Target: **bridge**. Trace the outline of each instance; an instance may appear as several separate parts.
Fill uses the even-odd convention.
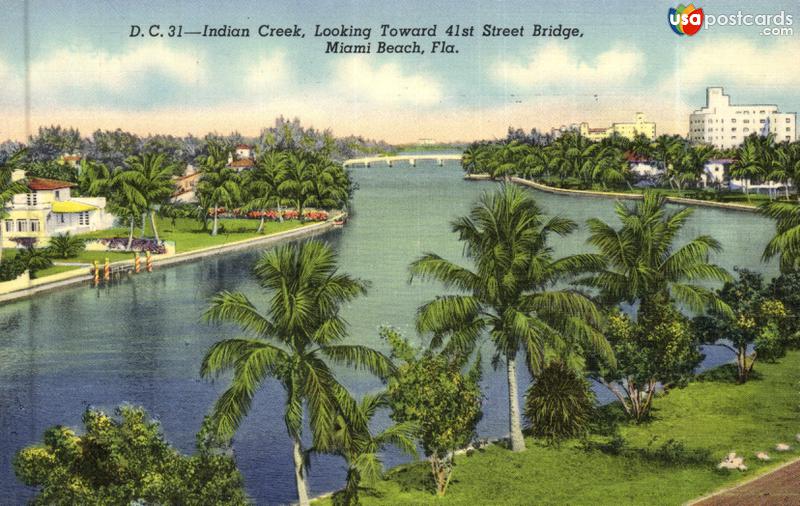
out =
[[[462,154],[412,154],[410,155],[386,156],[367,157],[350,159],[343,162],[343,167],[356,166],[360,166],[369,167],[374,164],[384,164],[391,167],[396,163],[403,162],[407,163],[411,166],[416,166],[416,163],[421,160],[430,161],[435,161],[437,165],[442,166],[445,161],[461,161]]]

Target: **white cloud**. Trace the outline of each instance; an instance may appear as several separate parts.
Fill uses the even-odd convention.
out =
[[[497,63],[491,68],[492,77],[496,80],[523,87],[548,86],[559,86],[578,87],[582,85],[614,84],[623,83],[642,74],[644,67],[644,57],[639,50],[618,47],[602,52],[593,59],[582,58],[575,50],[558,43],[549,43],[540,49],[526,62],[504,60]]]
[[[162,44],[149,44],[140,46],[120,54],[114,54],[101,50],[91,50],[68,48],[53,51],[43,58],[34,60],[31,65],[31,80],[34,91],[50,96],[65,89],[123,91],[140,84],[153,76],[164,77],[185,85],[196,83],[205,78],[206,72],[204,66],[194,53],[178,50]]]
[[[334,71],[334,80],[341,94],[348,95],[351,100],[358,101],[363,98],[368,101],[383,104],[403,104],[432,105],[441,101],[443,97],[442,85],[435,79],[419,74],[406,73],[398,64],[390,63],[374,66],[357,57],[345,59]]]
[[[258,59],[248,64],[248,70],[246,76],[246,85],[251,92],[256,92],[267,89],[273,88],[278,85],[284,84],[289,80],[291,69],[284,52],[274,52],[274,53],[262,56]]]
[[[678,55],[678,78],[685,84],[697,83],[704,85],[716,83],[761,86],[766,88],[773,87],[795,88],[800,81],[800,66],[798,62],[800,55],[800,42],[795,38],[776,38],[772,43],[761,46],[747,39],[733,38],[715,39],[706,40]]]

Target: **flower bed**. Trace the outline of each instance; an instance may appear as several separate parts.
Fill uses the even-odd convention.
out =
[[[299,213],[295,210],[291,209],[280,211],[275,210],[259,211],[252,211],[245,213],[238,209],[228,210],[224,208],[216,208],[217,216],[223,218],[240,218],[259,219],[263,218],[269,221],[278,221],[282,218],[285,220],[299,219]],[[325,221],[329,218],[329,212],[320,210],[305,210],[302,217],[302,221],[320,222]],[[215,211],[214,209],[209,209],[209,216],[213,216]]]

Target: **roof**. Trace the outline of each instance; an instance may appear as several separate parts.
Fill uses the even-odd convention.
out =
[[[83,158],[81,156],[77,155],[66,155],[62,156],[62,159],[66,161],[79,161]]]
[[[97,207],[85,203],[74,201],[58,201],[52,203],[52,212],[57,213],[78,213],[80,212],[96,210]]]
[[[52,190],[77,186],[73,183],[51,179],[32,177],[34,178],[28,178],[27,186],[32,190]]]
[[[246,144],[238,144],[234,147],[237,149],[251,149],[251,146],[250,146]]]
[[[228,166],[231,167],[242,168],[255,166],[253,160],[245,158],[246,159],[235,160],[231,162]]]
[[[626,161],[633,163],[650,163],[654,161],[646,157],[639,157],[631,151],[626,151],[625,154]]]

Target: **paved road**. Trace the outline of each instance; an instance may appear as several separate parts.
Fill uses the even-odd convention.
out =
[[[795,506],[800,505],[800,460],[790,464],[759,478],[696,503],[692,506]]]

